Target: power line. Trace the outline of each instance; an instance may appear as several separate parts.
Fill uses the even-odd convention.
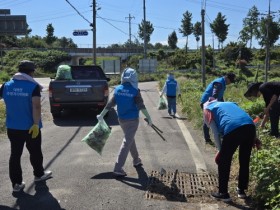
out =
[[[64,0],[79,14],[85,21],[86,21],[90,24],[92,24],[89,20],[84,17],[73,5],[67,0]]]
[[[27,22],[31,23],[38,22],[51,20],[65,18],[65,17],[74,16],[74,14],[72,13],[70,14],[61,15],[49,18],[41,18],[43,19],[34,18],[34,20],[32,20],[32,19]],[[84,12],[89,12],[90,10],[86,11]]]
[[[113,27],[126,35],[129,35],[127,33],[120,29],[115,26],[108,21],[106,19],[101,17],[102,16],[97,15],[97,17],[101,19],[105,22],[112,26]]]
[[[19,0],[14,0],[13,2],[9,2],[5,3],[4,1],[4,5],[2,1],[1,6],[2,8],[3,5],[6,6],[8,5],[8,7],[15,6],[23,4],[27,2],[30,2],[32,0],[26,0],[22,2],[18,3],[15,2],[17,1],[21,1]],[[6,0],[9,1],[11,0]]]

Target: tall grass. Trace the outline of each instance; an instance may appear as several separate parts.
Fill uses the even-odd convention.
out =
[[[5,105],[3,101],[0,101],[0,133],[2,133],[6,131],[6,124],[5,126],[6,118],[6,110]]]

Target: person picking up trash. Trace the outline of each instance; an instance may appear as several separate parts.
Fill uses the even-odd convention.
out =
[[[211,96],[219,101],[224,101],[224,93],[226,89],[226,86],[230,84],[235,82],[236,75],[233,73],[230,72],[225,75],[225,76],[214,79],[206,88],[204,92],[201,97],[200,104],[202,110],[203,108],[203,104],[208,101]],[[209,129],[205,123],[203,125],[203,131],[205,142],[209,144],[213,144],[210,137],[209,130]]]
[[[238,187],[235,189],[239,198],[247,198],[245,191],[248,187],[249,177],[249,168],[251,151],[253,146],[258,146],[257,149],[261,143],[256,134],[256,127],[251,117],[234,102],[219,102],[216,100],[211,101],[211,99],[204,105],[204,119],[206,124],[211,127],[213,133],[217,133],[214,135],[219,152],[219,158],[217,159],[218,169],[219,191],[211,193],[211,197],[212,197],[218,200],[227,201],[231,200],[228,190],[228,184],[232,159],[235,152],[239,147],[239,166]],[[218,138],[219,134],[223,137],[221,142],[219,143],[220,139]]]
[[[280,82],[267,82],[265,83],[259,82],[255,83],[251,83],[248,88],[248,89],[244,95],[245,97],[249,99],[253,97],[258,97],[262,95],[265,102],[264,116],[262,121],[260,125],[262,127],[264,127],[267,121],[270,120],[271,129],[269,134],[278,138],[280,137],[279,130],[280,107]]]
[[[101,121],[107,112],[117,104],[117,110],[118,118],[119,122],[124,134],[123,142],[120,148],[113,172],[117,176],[125,176],[127,175],[123,168],[127,158],[129,151],[133,159],[133,163],[134,167],[141,166],[142,162],[139,155],[135,141],[135,135],[138,128],[139,122],[139,109],[144,115],[148,121],[148,125],[152,126],[152,121],[150,116],[144,104],[141,94],[140,90],[138,88],[138,78],[137,73],[134,69],[130,68],[125,68],[121,76],[121,84],[115,88],[114,93],[112,97],[103,110],[97,117],[98,120]]]
[[[171,73],[170,72],[167,76],[167,80],[166,80],[164,85],[162,89],[160,97],[162,97],[164,93],[165,95],[166,93],[168,109],[168,114],[171,116],[176,117],[176,96],[181,97],[180,88],[179,83],[174,79],[174,75]],[[173,111],[173,115],[172,113]]]

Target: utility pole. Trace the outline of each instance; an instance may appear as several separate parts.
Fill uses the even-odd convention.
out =
[[[215,61],[215,50],[214,39],[214,35],[212,32],[212,42],[213,56],[213,69],[215,72],[215,64],[216,66]]]
[[[144,59],[146,59],[147,55],[147,46],[146,31],[146,11],[145,4],[145,0],[143,0],[143,4],[144,18]]]
[[[202,47],[201,55],[202,59],[201,60],[202,64],[201,62],[202,74],[202,81],[204,89],[206,86],[206,78],[205,73],[206,75],[205,64],[205,11],[203,8],[201,11],[202,22],[201,20],[202,34],[202,44],[201,49]]]
[[[266,51],[265,68],[265,82],[269,81],[268,80],[268,72],[270,68],[270,48],[269,31],[269,25],[271,20],[270,11],[270,1],[272,0],[269,0],[269,7],[266,23]]]
[[[129,44],[131,47],[131,42],[132,44],[131,39],[131,19],[135,18],[129,14],[129,17],[128,17],[124,17],[127,19],[128,18],[129,20]]]
[[[96,65],[96,0],[93,0],[92,6],[93,10],[93,23],[91,24],[93,33],[93,65]]]

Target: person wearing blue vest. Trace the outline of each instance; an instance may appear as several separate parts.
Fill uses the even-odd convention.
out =
[[[9,174],[13,189],[13,192],[19,192],[23,190],[25,186],[22,175],[21,161],[21,157],[25,143],[30,155],[30,161],[33,168],[34,180],[35,182],[49,179],[52,173],[51,171],[45,171],[43,167],[43,157],[41,147],[41,133],[40,129],[42,128],[41,115],[41,94],[40,92],[42,88],[33,78],[35,67],[34,63],[28,60],[24,60],[19,63],[18,70],[19,72],[14,75],[12,79],[1,86],[0,93],[0,97],[3,98],[6,106],[6,121],[7,133],[11,146],[11,151],[9,163]]]
[[[139,122],[139,109],[144,115],[148,121],[148,125],[151,126],[152,124],[151,118],[144,104],[141,94],[140,90],[138,88],[138,78],[137,73],[134,69],[130,68],[125,68],[121,76],[121,84],[116,87],[113,95],[101,113],[96,117],[100,121],[104,120],[103,118],[110,109],[117,105],[117,109],[118,119],[121,127],[123,131],[124,135],[123,141],[119,151],[118,157],[115,164],[113,172],[115,176],[125,176],[127,175],[123,168],[127,158],[129,151],[133,159],[133,163],[134,167],[142,166],[142,162],[139,156],[135,141],[135,135],[138,128]]]
[[[224,101],[224,93],[226,89],[226,86],[230,84],[235,82],[235,78],[236,78],[235,74],[230,72],[231,73],[227,73],[225,76],[214,79],[206,88],[206,89],[202,95],[200,101],[200,105],[203,110],[203,104],[208,101],[209,98],[212,97],[218,100],[219,101]],[[209,144],[212,144],[211,137],[210,139],[209,129],[205,123],[203,125],[203,131],[205,142]]]
[[[260,140],[257,138],[255,125],[251,117],[234,102],[220,102],[216,100],[210,101],[211,99],[204,105],[204,119],[207,126],[210,126],[213,133],[218,133],[219,135],[214,135],[216,142],[220,142],[219,136],[223,137],[221,143],[217,145],[219,152],[219,158],[217,159],[218,169],[219,191],[211,193],[212,197],[218,200],[227,201],[231,200],[228,190],[228,184],[232,159],[235,152],[239,147],[239,169],[238,184],[236,191],[239,198],[247,198],[245,191],[248,187],[249,177],[249,168],[251,151],[253,146],[257,146],[261,144]]]
[[[176,106],[176,96],[181,97],[180,88],[179,83],[174,79],[174,75],[171,73],[170,72],[167,76],[167,80],[166,80],[164,85],[162,89],[160,97],[162,97],[164,93],[165,95],[166,93],[168,109],[168,114],[171,116],[176,117],[176,111],[177,113]],[[173,115],[172,113],[173,111]]]

